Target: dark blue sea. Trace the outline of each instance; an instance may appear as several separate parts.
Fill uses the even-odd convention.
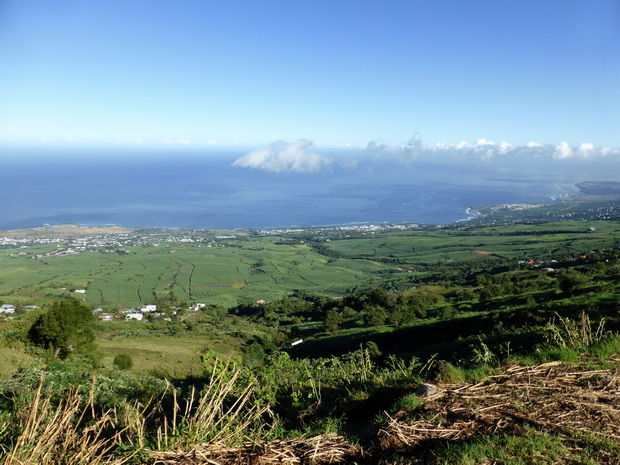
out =
[[[95,149],[3,148],[0,154],[0,230],[36,227],[45,224],[121,225],[127,227],[154,227],[204,229],[269,228],[292,226],[315,226],[357,223],[405,223],[448,224],[467,218],[467,208],[476,206],[509,203],[547,202],[566,194],[577,192],[574,183],[587,180],[616,180],[617,166],[592,162],[543,159],[509,159],[485,161],[477,159],[450,159],[429,155],[404,163],[396,158],[372,158],[362,150],[322,150],[334,162],[317,172],[272,172],[231,165],[235,160],[247,154],[252,149]]]

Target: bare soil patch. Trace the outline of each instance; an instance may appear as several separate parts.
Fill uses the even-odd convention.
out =
[[[53,225],[27,229],[1,231],[1,235],[5,237],[61,237],[90,236],[106,234],[125,234],[134,231],[133,229],[124,228],[115,226],[105,227],[90,227],[69,224]]]

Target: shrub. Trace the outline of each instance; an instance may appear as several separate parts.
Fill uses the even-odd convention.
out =
[[[114,366],[121,370],[128,370],[132,368],[133,366],[133,361],[132,357],[128,354],[119,354],[117,355],[116,355],[113,361]]]

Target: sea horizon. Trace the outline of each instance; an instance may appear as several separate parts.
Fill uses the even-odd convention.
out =
[[[546,203],[578,191],[574,184],[578,182],[607,180],[610,169],[604,165],[588,165],[578,160],[563,161],[544,159],[455,160],[436,156],[404,161],[395,157],[375,157],[362,150],[337,151],[316,149],[323,156],[331,156],[332,164],[310,172],[272,171],[236,166],[234,162],[249,153],[247,148],[224,150],[171,150],[113,151],[86,149],[59,150],[51,154],[37,149],[16,149],[2,157],[4,175],[0,211],[0,230],[27,229],[49,224],[116,225],[129,228],[144,228],[228,230],[270,229],[338,226],[356,224],[416,224],[437,225],[452,224],[471,217],[469,209],[479,206],[521,203]]]

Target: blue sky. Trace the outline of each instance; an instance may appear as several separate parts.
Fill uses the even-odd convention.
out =
[[[533,141],[555,147],[547,152],[561,159],[563,142],[574,152],[620,147],[620,4],[619,0],[453,1],[351,1],[131,0],[0,0],[0,145],[40,144],[67,145],[219,146],[236,144],[267,147],[275,141],[312,141],[315,145],[366,147],[369,141],[387,147],[406,147],[414,135],[426,146],[454,146],[464,140],[473,151],[493,140],[497,153],[503,141],[518,147]]]

